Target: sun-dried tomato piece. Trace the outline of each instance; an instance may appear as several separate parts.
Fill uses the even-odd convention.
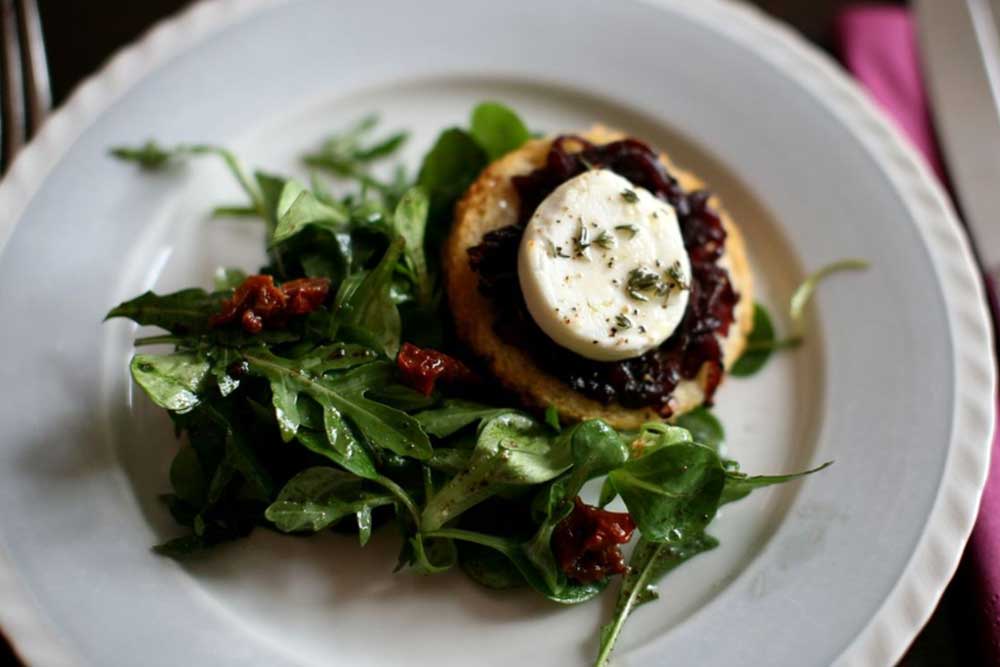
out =
[[[285,312],[290,315],[301,315],[310,313],[320,307],[327,297],[330,286],[329,278],[303,278],[282,283],[281,288],[288,300]]]
[[[431,395],[438,380],[448,384],[475,384],[479,378],[462,362],[444,353],[428,348],[421,348],[410,343],[403,343],[397,357],[397,364],[404,382],[425,395]]]
[[[611,575],[624,573],[627,568],[620,546],[629,542],[635,529],[634,522],[629,514],[610,512],[584,503],[578,496],[574,501],[574,508],[570,515],[556,526],[552,539],[552,548],[559,566],[568,577],[582,583],[601,581]]]
[[[259,333],[265,328],[279,328],[285,325],[289,317],[306,314],[320,307],[328,294],[330,283],[326,278],[309,278],[290,281],[280,286],[275,285],[272,275],[256,275],[247,277],[235,290],[232,297],[223,301],[218,312],[209,319],[210,327],[219,327],[238,320],[245,331],[254,334]]]

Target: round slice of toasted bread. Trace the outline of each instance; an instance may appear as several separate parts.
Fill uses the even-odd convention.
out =
[[[646,421],[663,419],[655,407],[627,408],[615,402],[606,405],[575,391],[564,382],[539,368],[527,352],[500,339],[494,330],[495,311],[493,303],[478,290],[478,275],[470,268],[468,249],[479,244],[486,232],[517,223],[519,197],[511,182],[512,177],[530,173],[544,164],[552,142],[551,137],[531,141],[489,165],[471,186],[457,206],[454,224],[443,249],[443,261],[447,293],[459,337],[477,354],[485,360],[492,372],[501,383],[518,394],[528,407],[542,409],[553,404],[564,419],[571,421],[600,417],[615,427],[625,429],[636,428]],[[729,271],[731,281],[740,298],[735,308],[735,320],[722,344],[724,366],[728,370],[741,354],[753,322],[752,280],[740,231],[714,196],[709,203],[719,212],[727,233],[725,252],[719,263]],[[681,381],[673,393],[670,403],[674,418],[702,404],[705,397],[707,366],[695,379]],[[686,191],[698,190],[704,185],[696,176],[673,165],[664,153],[659,158]],[[624,134],[596,125],[581,136],[597,145],[625,138]]]

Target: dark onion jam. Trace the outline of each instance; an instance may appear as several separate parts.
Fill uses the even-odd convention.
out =
[[[636,526],[628,513],[615,513],[585,504],[577,497],[574,501],[574,508],[569,516],[558,524],[553,533],[552,542],[553,551],[561,570],[570,578],[583,583],[600,581],[611,575],[624,573],[627,568],[620,546],[630,541]]]
[[[480,245],[468,249],[471,268],[479,274],[479,290],[496,304],[495,330],[502,339],[529,352],[538,365],[587,396],[606,404],[616,400],[627,408],[652,407],[665,416],[670,416],[669,398],[680,380],[694,378],[707,365],[706,404],[710,403],[722,375],[722,350],[718,338],[726,336],[734,317],[734,308],[739,298],[732,286],[727,272],[717,264],[724,251],[726,233],[720,218],[708,205],[709,193],[703,190],[685,192],[659,161],[657,155],[648,145],[631,138],[597,146],[577,136],[560,136],[554,141],[543,166],[529,174],[512,178],[520,199],[517,224],[486,233]],[[538,205],[559,185],[591,168],[607,168],[669,203],[675,209],[692,269],[689,303],[684,318],[668,340],[640,357],[614,362],[600,362],[584,358],[554,343],[533,321],[524,303],[517,276],[517,254],[523,231]]]

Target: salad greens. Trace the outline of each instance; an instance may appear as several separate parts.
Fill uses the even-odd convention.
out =
[[[857,259],[844,259],[824,266],[807,276],[791,295],[789,306],[789,319],[792,332],[790,336],[780,339],[776,338],[771,316],[761,303],[754,303],[753,322],[752,329],[748,337],[745,351],[729,371],[732,375],[742,377],[753,375],[764,366],[774,351],[787,348],[793,348],[803,344],[805,331],[805,309],[819,284],[833,273],[852,270],[863,270],[868,268],[868,262]]]
[[[247,202],[217,207],[216,214],[260,219],[267,232],[267,264],[260,271],[271,286],[316,278],[330,290],[320,306],[252,334],[237,325],[218,326],[220,309],[249,279],[240,269],[220,269],[213,292],[195,288],[164,295],[147,292],[112,309],[108,315],[165,330],[136,340],[136,346],[168,345],[171,352],[136,354],[130,365],[133,378],[155,404],[169,411],[177,433],[186,436],[169,470],[172,492],[162,497],[168,510],[187,533],[155,548],[178,559],[263,528],[290,533],[313,533],[342,525],[355,530],[362,547],[379,526],[394,519],[403,536],[398,565],[430,574],[458,566],[475,580],[494,589],[529,586],[556,603],[575,604],[592,598],[611,584],[609,576],[583,581],[569,576],[558,544],[561,527],[579,510],[584,483],[603,478],[600,507],[620,498],[640,534],[621,584],[613,618],[600,632],[599,664],[605,664],[629,614],[657,596],[655,584],[676,566],[719,543],[707,530],[719,507],[762,487],[809,474],[750,477],[721,455],[724,432],[718,420],[704,407],[679,418],[674,425],[650,422],[637,432],[618,432],[600,419],[564,424],[553,407],[538,419],[482,386],[458,393],[439,388],[427,396],[408,385],[395,360],[405,344],[428,345],[459,356],[441,294],[438,248],[448,229],[454,203],[487,163],[532,137],[514,111],[490,101],[473,109],[469,128],[446,128],[425,156],[414,178],[398,166],[385,178],[379,164],[408,139],[402,131],[371,140],[377,122],[370,116],[329,139],[303,160],[313,172],[309,182],[260,171],[249,174],[230,151],[210,145],[160,146],[154,142],[112,153],[151,171],[168,168],[188,157],[219,156],[246,194]],[[740,362],[753,371],[765,362],[775,337],[765,310],[758,307],[752,350]],[[794,324],[823,272],[807,281],[793,300]],[[323,173],[354,190],[335,198]]]

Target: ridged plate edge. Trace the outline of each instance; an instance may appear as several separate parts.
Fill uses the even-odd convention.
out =
[[[677,0],[645,0],[651,4],[667,7],[721,32],[767,59],[775,68],[815,95],[848,126],[884,169],[887,176],[902,193],[928,247],[945,295],[953,340],[963,342],[954,349],[956,390],[954,427],[942,483],[923,534],[904,572],[872,620],[838,658],[838,664],[883,665],[897,661],[927,619],[957,566],[976,517],[988,467],[994,427],[995,366],[992,337],[981,281],[966,237],[948,199],[920,157],[858,87],[834,63],[796,33],[753,8],[727,0],[702,0],[696,4]],[[205,37],[260,10],[286,0],[206,0],[156,26],[139,41],[121,51],[76,90],[64,106],[48,119],[41,131],[21,153],[0,188],[0,253],[35,192],[78,137],[102,112],[148,74]],[[0,624],[24,660],[31,664],[60,666],[78,664],[21,584],[5,555],[0,551]]]

